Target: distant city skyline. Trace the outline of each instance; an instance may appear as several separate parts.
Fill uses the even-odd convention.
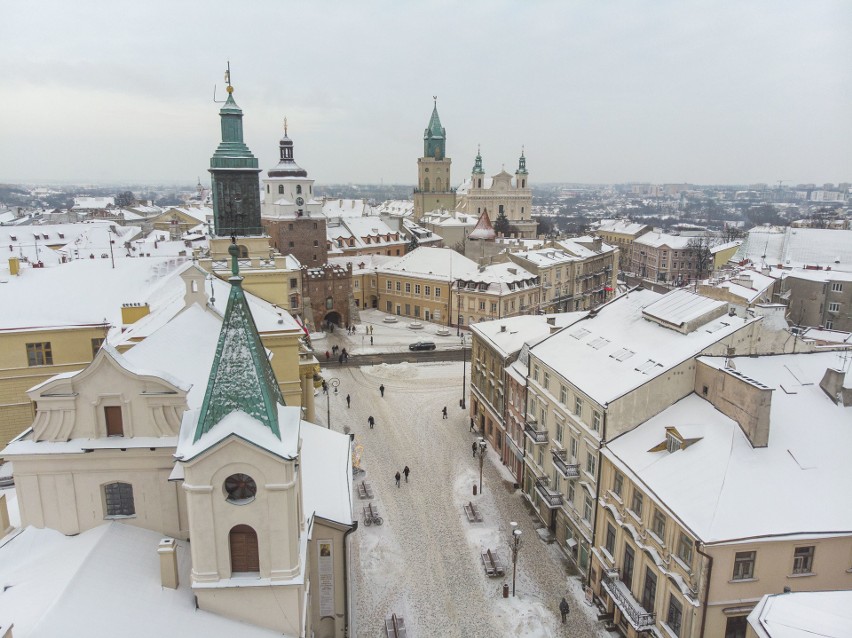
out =
[[[3,37],[5,89],[0,183],[195,183],[209,184],[208,162],[219,140],[218,106],[212,102],[214,83],[224,100],[223,72],[230,59],[236,101],[244,111],[245,139],[265,171],[275,165],[283,118],[287,116],[297,162],[319,183],[413,184],[434,94],[447,135],[454,187],[469,175],[479,144],[486,173],[514,172],[523,145],[532,184],[559,182],[599,184],[632,182],[718,184],[852,182],[852,78],[851,3],[841,1],[680,3],[669,0],[631,5],[600,3],[477,1],[457,5],[451,2],[226,2],[68,3],[50,0],[35,5],[15,4],[5,7]]]

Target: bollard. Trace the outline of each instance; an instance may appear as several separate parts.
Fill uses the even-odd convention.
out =
[[[473,486],[473,496],[476,496],[477,494],[477,486],[475,483]]]
[[[509,587],[508,583],[504,583],[502,592],[503,598],[508,598],[509,596]]]

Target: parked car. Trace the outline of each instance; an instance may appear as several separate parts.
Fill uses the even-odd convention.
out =
[[[419,341],[421,342],[416,342],[409,345],[409,350],[414,351],[424,351],[435,350],[436,346],[434,342],[426,341]]]

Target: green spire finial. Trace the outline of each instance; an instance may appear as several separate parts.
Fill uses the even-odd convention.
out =
[[[519,166],[517,172],[518,174],[522,174],[526,175],[528,172],[526,168],[526,161],[524,153],[524,146],[522,146],[522,151],[519,160]]]
[[[482,163],[482,159],[480,151],[480,147],[478,144],[477,149],[477,154],[475,159],[475,163],[472,172],[474,174],[484,174],[483,166]]]

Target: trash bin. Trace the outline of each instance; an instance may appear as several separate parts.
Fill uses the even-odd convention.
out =
[[[477,485],[475,484],[473,484],[473,496],[476,496],[477,494]]]
[[[504,583],[503,586],[502,592],[503,598],[508,598],[509,596],[509,587],[508,583]]]

